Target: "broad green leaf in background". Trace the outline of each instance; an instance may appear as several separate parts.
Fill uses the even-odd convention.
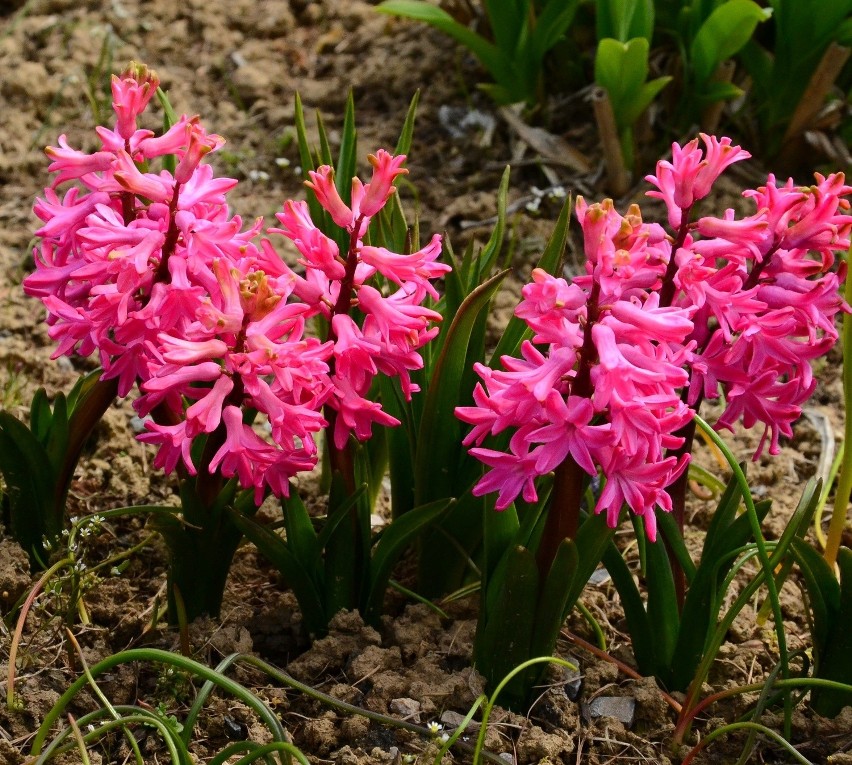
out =
[[[699,29],[690,46],[690,62],[696,83],[702,83],[710,79],[719,64],[739,51],[751,38],[758,23],[766,20],[772,15],[772,9],[762,8],[752,0],[729,0],[713,11]]]

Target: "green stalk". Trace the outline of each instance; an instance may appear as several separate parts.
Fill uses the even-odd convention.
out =
[[[526,661],[516,667],[502,679],[485,705],[473,757],[473,765],[480,765],[487,731],[487,723],[494,706],[500,693],[512,679],[533,665],[544,663],[553,663],[571,669],[577,670],[576,665],[557,657],[547,656],[545,657],[537,657]]]
[[[849,500],[852,489],[852,449],[845,449],[841,465],[835,496],[833,512],[828,531],[824,555],[826,561],[833,568],[835,564],[847,518]],[[852,443],[852,316],[844,313],[842,321],[843,375],[844,403],[845,422],[844,427],[844,445]],[[844,298],[847,303],[852,303],[852,275],[847,274],[845,283]],[[852,247],[849,248],[846,259],[847,267],[852,264]]]
[[[96,677],[118,665],[138,661],[158,662],[172,666],[211,682],[250,707],[275,736],[282,740],[287,738],[275,713],[264,703],[240,684],[195,661],[164,650],[152,648],[128,649],[106,658],[90,668],[90,676]],[[49,732],[65,709],[79,692],[89,683],[89,678],[83,675],[71,684],[46,715],[33,740],[30,752],[33,757],[40,754]]]
[[[740,487],[743,498],[751,525],[758,557],[761,564],[761,571],[744,589],[719,624],[715,633],[708,643],[704,657],[697,670],[689,689],[675,734],[675,741],[679,743],[688,728],[691,710],[695,706],[703,679],[707,676],[726,632],[736,615],[765,580],[772,606],[779,646],[780,661],[786,675],[787,669],[787,649],[779,598],[773,570],[777,549],[770,558],[761,530],[754,503],[746,477],[729,448],[718,435],[697,413],[694,418],[699,427],[710,437],[726,458]]]
[[[778,743],[799,763],[806,765],[814,765],[802,755],[781,735],[769,728],[758,723],[745,721],[719,727],[708,733],[687,755],[683,760],[681,765],[690,765],[697,754],[715,739],[727,733],[746,729],[759,732]]]

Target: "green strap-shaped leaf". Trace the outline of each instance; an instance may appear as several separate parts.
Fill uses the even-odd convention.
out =
[[[445,512],[452,503],[452,499],[443,499],[415,508],[397,519],[385,528],[374,548],[370,563],[370,580],[362,613],[366,622],[371,625],[377,623],[383,611],[383,601],[393,567],[407,547]]]
[[[356,175],[357,155],[357,135],[355,125],[355,118],[354,99],[351,90],[347,98],[338,159],[335,169],[335,184],[338,192],[345,203],[349,204],[351,200],[351,190],[352,178]]]
[[[569,196],[566,199],[547,245],[537,266],[553,276],[557,276],[560,272],[568,237],[572,205],[572,201]],[[504,355],[514,356],[522,340],[531,333],[525,322],[513,314],[504,330],[489,363],[492,368],[499,368],[499,358]]]
[[[370,509],[366,500],[366,486],[362,485],[354,492],[350,491],[341,475],[335,471],[332,477],[332,483],[329,495],[329,518],[327,523],[328,531],[324,528],[320,534],[320,541],[324,551],[325,595],[326,619],[331,619],[335,614],[344,609],[351,610],[359,607],[368,581],[370,533]]]
[[[530,648],[539,592],[538,581],[538,571],[533,553],[522,547],[516,547],[509,551],[505,576],[493,578],[487,588],[500,594],[497,598],[485,598],[495,604],[492,609],[482,609],[474,649],[474,666],[486,679],[489,692],[512,670],[530,657]],[[529,689],[519,688],[520,680],[507,686],[508,695],[501,697],[501,703],[522,704]]]
[[[796,558],[806,588],[813,621],[813,638],[817,669],[821,666],[823,656],[827,649],[829,636],[834,626],[840,609],[841,589],[832,569],[821,555],[808,543],[798,537],[793,539],[791,549]]]
[[[454,415],[455,407],[466,393],[459,389],[465,370],[465,361],[472,332],[478,315],[488,304],[508,271],[502,271],[469,293],[454,317],[444,345],[436,362],[423,405],[423,415],[418,434],[418,451],[415,466],[415,502],[422,504],[454,494],[453,474],[460,450],[460,426]]]
[[[496,46],[454,20],[450,14],[440,8],[422,0],[387,0],[376,7],[378,11],[424,22],[440,30],[465,46],[476,56],[497,82],[504,82],[511,77],[511,60]]]
[[[635,659],[640,673],[644,675],[655,675],[659,664],[656,653],[655,635],[641,595],[630,571],[620,552],[612,542],[603,555],[602,561],[612,580],[621,601]]]
[[[658,670],[671,666],[677,642],[680,624],[680,616],[673,574],[666,549],[661,541],[649,542],[646,546],[646,580],[648,589],[647,606],[649,620],[655,629],[655,654],[659,665]]]
[[[840,549],[837,560],[837,564],[840,570],[840,593],[838,610],[826,640],[826,649],[821,659],[817,674],[821,678],[847,684],[851,687],[846,691],[823,688],[814,688],[811,693],[811,705],[817,713],[827,717],[836,717],[846,705],[852,704],[852,627],[852,550],[844,547]]]
[[[541,594],[537,608],[531,646],[531,656],[552,655],[567,611],[573,607],[574,603],[568,603],[567,599],[575,589],[573,585],[579,566],[579,554],[576,543],[572,540],[564,539],[558,548],[550,570],[541,587]],[[540,674],[543,667],[538,669]]]
[[[533,32],[531,43],[534,53],[534,58],[538,61],[543,60],[544,56],[564,35],[573,22],[579,5],[579,0],[562,0],[558,3],[552,0],[546,3],[535,25]],[[644,3],[652,0],[643,0]]]
[[[53,539],[62,531],[64,507],[55,507],[55,490],[57,479],[46,450],[24,424],[7,412],[0,412],[0,470],[3,474],[8,499],[12,534],[30,556],[31,565],[38,566],[38,557],[43,556],[42,538],[46,536]]]
[[[287,544],[295,558],[307,569],[316,566],[321,556],[321,546],[314,528],[313,522],[296,489],[292,486],[290,496],[281,499],[281,504],[284,520]]]
[[[415,93],[410,102],[402,128],[395,149],[394,154],[398,155],[403,154],[408,155],[412,144],[416,114],[420,96],[419,88]]]

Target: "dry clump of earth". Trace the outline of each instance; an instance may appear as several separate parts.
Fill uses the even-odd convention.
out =
[[[509,242],[515,285],[498,297],[495,328],[514,307],[518,287],[541,252],[562,203],[538,191],[560,185],[567,193],[598,197],[602,163],[588,105],[580,95],[552,104],[555,130],[589,161],[586,169],[541,161],[493,104],[467,85],[482,76],[474,61],[445,37],[427,27],[388,18],[360,0],[185,0],[179,3],[162,0],[20,0],[0,4],[0,357],[0,405],[23,418],[32,393],[43,385],[50,396],[69,389],[80,373],[94,367],[93,359],[51,360],[52,348],[40,307],[22,295],[20,281],[32,264],[33,201],[47,181],[43,147],[65,132],[72,146],[92,148],[95,123],[109,119],[109,75],[135,59],[157,70],[177,112],[199,113],[208,129],[229,141],[215,159],[217,171],[241,181],[230,203],[246,219],[274,216],[284,199],[302,195],[294,122],[294,95],[299,91],[310,121],[320,112],[334,144],[350,91],[356,104],[360,156],[394,144],[411,97],[420,90],[419,115],[408,166],[415,193],[403,187],[404,204],[419,215],[421,232],[445,231],[458,250],[468,241],[484,242],[496,209],[496,190],[505,165],[512,163]],[[470,665],[476,598],[445,605],[446,617],[391,592],[380,629],[365,626],[356,613],[339,614],[326,638],[309,642],[294,600],[251,545],[238,550],[219,620],[199,620],[190,626],[190,654],[211,667],[230,652],[255,653],[329,695],[374,712],[452,732],[482,691],[482,680]],[[485,745],[511,763],[678,762],[683,753],[669,747],[675,718],[653,678],[635,680],[566,639],[558,649],[580,666],[577,672],[552,671],[548,685],[525,715],[495,709]],[[104,525],[86,544],[85,560],[91,565],[139,545],[120,574],[106,571],[86,579],[83,597],[91,624],[73,629],[88,664],[133,645],[180,650],[179,636],[156,618],[164,594],[165,550],[139,517]],[[331,708],[243,666],[232,674],[273,708],[311,762],[348,764],[432,762],[441,742]],[[36,601],[19,648],[16,686],[21,709],[0,708],[0,763],[22,763],[35,728],[81,670],[63,635],[68,598],[60,588]],[[175,485],[150,468],[146,448],[134,440],[133,412],[126,402],[110,411],[87,448],[72,486],[69,513],[79,516],[126,504],[176,504]],[[821,458],[841,427],[839,356],[834,354],[816,371],[822,382],[809,413],[778,457],[760,459],[749,472],[758,490],[775,500],[767,534],[780,535],[806,479],[818,471]],[[769,632],[748,608],[734,624],[709,683],[716,690],[762,678],[778,658]],[[185,677],[153,665],[120,665],[100,685],[113,703],[143,702],[181,716],[192,696]],[[214,694],[193,738],[192,753],[202,762],[241,735],[263,740],[264,730],[246,706]],[[793,715],[794,744],[813,761],[852,762],[852,709],[830,722],[801,709]],[[632,658],[617,597],[606,577],[587,587],[583,601],[606,632],[610,654],[629,664]],[[25,553],[0,530],[0,608],[7,617],[35,583]],[[799,591],[791,584],[783,591],[785,624],[792,648],[807,648],[809,639]],[[755,699],[751,696],[713,709],[697,726],[701,735],[742,714]],[[743,740],[734,737],[715,743],[696,762],[736,760]],[[693,500],[688,541],[697,548],[713,502]],[[92,763],[123,762],[128,752],[118,744],[91,752]],[[167,756],[153,734],[139,739],[147,762],[163,761]],[[0,636],[0,674],[7,675],[11,635],[8,623]],[[596,699],[619,699],[622,717],[596,713]],[[739,457],[749,457],[758,436],[746,433],[733,442]],[[788,762],[784,751],[765,745],[760,750],[761,762]],[[68,711],[82,715],[97,702],[83,692]],[[591,639],[588,625],[575,615],[566,631]],[[767,712],[762,722],[781,730],[781,717]],[[456,749],[445,761],[466,762],[471,755]],[[731,193],[753,181],[728,181]],[[700,454],[703,464],[718,471],[710,454]],[[567,267],[578,258],[573,244]]]

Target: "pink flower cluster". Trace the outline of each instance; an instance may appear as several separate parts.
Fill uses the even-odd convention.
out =
[[[46,305],[51,337],[59,343],[55,356],[98,352],[104,379],[116,378],[122,397],[138,382],[141,394],[133,404],[141,416],[150,416],[139,439],[159,447],[154,464],[172,472],[180,462],[191,476],[200,468],[238,479],[243,488],[254,487],[258,503],[267,491],[286,496],[290,477],[317,463],[315,436],[334,419],[334,443],[342,449],[351,434],[366,440],[374,423],[399,424],[367,395],[376,374],[397,375],[407,396],[417,389],[409,375],[423,363],[418,351],[438,330],[430,324],[441,316],[420,304],[436,292],[430,281],[450,268],[435,261],[442,249],[437,236],[420,252],[402,256],[362,242],[370,223],[388,199],[405,158],[380,151],[371,160],[375,169],[368,185],[354,178],[351,205],[345,205],[334,189],[330,167],[319,168],[310,185],[337,225],[345,229],[351,245],[346,253],[312,223],[306,202],[287,202],[278,217],[283,227],[268,230],[291,238],[302,256],[303,276],[288,267],[266,239],[254,243],[263,226],[261,218],[244,231],[240,217],[230,213],[224,196],[238,181],[216,177],[203,158],[224,143],[219,136],[207,134],[196,119],[184,116],[161,136],[137,127],[137,119],[156,91],[158,78],[144,67],[133,67],[112,82],[115,129],[97,128],[101,149],[90,154],[70,148],[62,135],[57,148],[46,149],[56,178],[34,208],[44,225],[37,231],[36,271],[25,279],[25,291]],[[330,332],[325,341],[306,335],[306,321],[319,314],[329,320]],[[174,171],[151,172],[150,161],[170,155],[176,158]],[[193,445],[200,436],[207,436],[205,465],[197,465]],[[388,296],[368,282],[377,273],[396,287]],[[268,439],[251,426],[257,412],[268,419]],[[55,189],[67,180],[77,182],[60,197]]]
[[[624,505],[645,519],[649,538],[656,538],[655,508],[672,509],[667,488],[688,465],[689,454],[676,454],[684,443],[682,430],[703,398],[725,397],[726,407],[716,427],[763,423],[771,454],[778,451],[778,435],[788,435],[815,383],[809,363],[836,342],[835,314],[846,307],[837,291],[846,266],[832,272],[835,252],[848,248],[852,226],[843,175],[818,176],[813,187],[796,187],[791,180],[779,187],[771,175],[763,188],[743,193],[758,204],[755,214],[738,220],[731,209],[721,218],[703,217],[692,223],[689,214],[727,166],[750,155],[729,141],[703,135],[704,152],[697,141],[673,148],[672,162],[659,162],[656,174],[648,178],[667,207],[671,233],[658,224],[645,223],[635,205],[622,217],[608,200],[590,206],[580,197],[576,211],[583,233],[587,272],[569,282],[536,269],[516,311],[535,334],[521,346],[521,358],[502,357],[503,370],[476,365],[482,381],[474,390],[474,406],[458,407],[456,416],[473,427],[464,441],[471,453],[491,468],[473,490],[478,495],[498,490],[497,508],[505,508],[520,495],[529,502],[537,499],[535,479],[571,459],[590,476],[601,474],[606,482],[595,507],[614,526]],[[511,435],[507,452],[482,447],[486,438],[508,430]]]

